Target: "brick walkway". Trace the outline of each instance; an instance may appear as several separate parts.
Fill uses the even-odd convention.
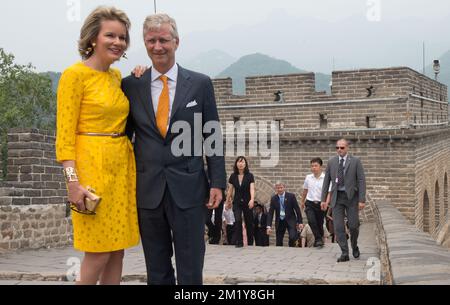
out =
[[[204,284],[251,284],[262,283],[285,284],[379,284],[373,276],[378,274],[378,249],[375,238],[374,223],[364,223],[361,227],[359,242],[361,253],[360,259],[356,260],[351,256],[350,262],[336,264],[336,258],[341,254],[337,244],[327,244],[323,249],[307,248],[253,247],[236,248],[232,246],[214,245],[207,245],[204,270]],[[60,249],[42,249],[0,254],[0,284],[29,284],[47,282],[47,284],[71,284],[66,277],[69,269],[82,258],[83,254],[69,247]],[[139,246],[125,251],[123,283],[134,284],[145,281],[145,265],[142,248]]]

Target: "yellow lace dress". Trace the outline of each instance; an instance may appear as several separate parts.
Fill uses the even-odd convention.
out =
[[[57,94],[57,118],[56,155],[59,162],[66,160],[75,160],[79,179],[81,185],[92,187],[102,199],[96,210],[96,215],[84,215],[72,211],[72,217],[74,236],[74,248],[86,252],[109,252],[127,248],[138,244],[139,238],[136,199],[136,175],[134,155],[130,140],[126,137],[117,137],[76,135],[77,132],[116,133],[124,132],[130,104],[121,89],[121,76],[119,70],[111,69],[107,72],[98,71],[87,66],[81,61],[65,70],[60,79]]]

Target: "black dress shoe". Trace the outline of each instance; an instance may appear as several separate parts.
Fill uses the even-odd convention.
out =
[[[337,260],[337,262],[344,262],[349,261],[349,256],[347,255],[341,255]]]
[[[324,245],[323,241],[318,241],[314,243],[314,247],[322,248]]]
[[[240,248],[243,247],[243,244],[236,244],[235,246],[236,248]]]
[[[359,258],[360,256],[360,254],[359,247],[355,247],[357,248],[353,249],[353,253],[352,253],[354,258]]]

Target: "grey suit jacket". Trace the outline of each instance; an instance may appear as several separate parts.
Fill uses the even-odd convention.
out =
[[[159,205],[164,194],[166,185],[173,200],[178,207],[184,209],[205,204],[210,187],[225,189],[226,185],[225,163],[223,155],[206,156],[207,168],[208,173],[205,172],[203,151],[196,146],[194,140],[195,132],[200,132],[200,142],[214,133],[222,138],[221,130],[212,130],[206,133],[203,129],[204,124],[209,121],[219,121],[212,82],[208,76],[185,69],[179,66],[175,96],[172,108],[168,132],[165,138],[161,136],[156,125],[156,117],[152,106],[151,87],[151,69],[147,70],[140,79],[130,75],[122,80],[122,88],[130,103],[130,109],[126,130],[129,137],[135,136],[134,148],[136,160],[137,180],[137,204],[139,208],[153,209]],[[179,120],[188,124],[190,128],[190,154],[177,156],[172,153],[171,147],[173,142],[180,133],[186,131],[182,129],[177,134],[171,131],[172,125]],[[198,126],[194,126],[194,114],[201,115],[202,120]]]
[[[358,158],[348,154],[344,170],[344,183],[346,192],[349,200],[352,204],[356,204],[359,202],[365,202],[366,190],[365,174],[361,162]],[[331,182],[331,207],[333,208],[336,203],[338,189],[336,183],[339,164],[339,156],[337,155],[329,159],[326,170],[322,190],[322,203],[326,200],[330,184]]]

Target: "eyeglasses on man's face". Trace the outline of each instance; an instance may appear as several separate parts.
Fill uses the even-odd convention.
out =
[[[343,150],[347,148],[344,146],[336,146],[337,151],[338,150]]]

